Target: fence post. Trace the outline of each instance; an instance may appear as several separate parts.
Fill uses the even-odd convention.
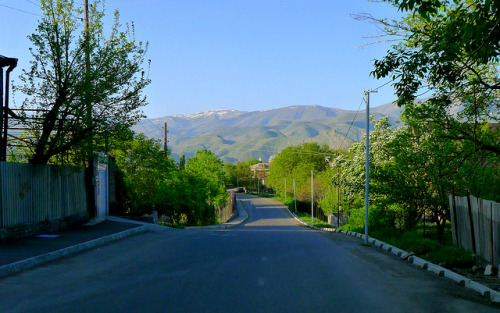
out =
[[[475,236],[473,220],[472,213],[470,195],[468,189],[467,192],[467,199],[469,218],[471,232],[472,244],[473,254],[476,254],[476,249]]]
[[[2,207],[3,192],[2,175],[3,175],[2,166],[2,162],[0,162],[0,228],[3,228],[4,225],[3,220],[3,205]],[[0,115],[4,113],[0,111]],[[1,83],[0,86],[2,86]],[[1,108],[1,103],[0,106]],[[0,98],[1,100],[1,96]]]
[[[493,220],[493,202],[490,202],[490,238],[491,256],[491,263],[492,265],[496,264],[494,262],[495,255],[494,254],[494,244],[493,227],[494,227]]]
[[[457,247],[462,247],[461,243],[459,239],[458,228],[458,220],[457,215],[456,204],[454,188],[452,188],[452,206],[454,221],[454,226],[456,243]]]

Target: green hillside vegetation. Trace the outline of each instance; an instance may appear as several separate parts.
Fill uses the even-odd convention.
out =
[[[242,161],[251,157],[265,161],[288,146],[299,145],[305,142],[316,142],[320,144],[325,144],[334,149],[342,148],[346,149],[354,142],[360,140],[365,131],[366,123],[366,118],[363,111],[357,112],[311,105],[294,106],[264,111],[249,112],[231,111],[213,111],[184,116],[169,116],[162,118],[145,120],[132,129],[139,133],[143,133],[150,137],[161,139],[163,135],[163,123],[168,122],[168,135],[169,145],[174,159],[178,160],[181,155],[191,156],[200,149],[209,149],[226,162]],[[377,119],[386,115],[393,126],[400,116],[400,109],[391,104],[387,104],[370,110]]]
[[[232,126],[230,127],[221,127],[212,129],[204,133],[206,135],[219,135],[228,140],[233,140],[235,141],[239,139],[250,138],[254,138],[258,136],[262,133],[274,128],[269,126],[243,127],[238,127]]]
[[[306,142],[315,142],[321,145],[326,145],[330,147],[335,147],[338,149],[345,149],[350,146],[351,146],[354,141],[345,137],[343,134],[339,133],[334,129],[330,129],[311,139],[306,140]]]
[[[263,140],[274,138],[286,138],[286,136],[278,130],[273,129],[271,130],[266,131],[257,137],[257,139],[265,139]]]
[[[315,137],[321,133],[330,129],[331,128],[325,125],[308,122],[297,121],[291,124],[284,128],[282,132],[288,136],[303,138],[311,138]]]

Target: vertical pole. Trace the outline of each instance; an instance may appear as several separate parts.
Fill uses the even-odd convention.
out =
[[[165,156],[168,156],[167,143],[167,124],[165,121],[164,126],[164,150]]]
[[[260,181],[258,175],[257,176],[258,188],[257,192],[258,191],[257,193],[260,194]]]
[[[3,87],[4,89],[3,82],[3,68],[0,67],[0,150],[4,150],[3,143],[2,132],[1,125],[3,125],[3,116],[4,112],[3,107]],[[3,197],[3,190],[2,186],[3,186],[1,171],[1,162],[0,165],[0,227],[4,228],[3,215],[2,199]],[[0,161],[5,161],[1,158],[0,156]]]
[[[3,154],[4,148],[6,152],[6,146],[4,146],[3,135],[3,128],[4,108],[3,93],[4,89],[3,80],[3,68],[0,67],[0,127],[2,127],[0,133],[0,161],[7,161],[3,159]]]
[[[3,161],[7,161],[7,155],[8,133],[8,121],[9,99],[9,86],[10,72],[12,69],[9,65],[9,67],[6,72],[5,84],[4,105],[4,118],[3,123],[4,121],[3,136],[3,144],[2,159]]]
[[[293,179],[293,183],[294,197],[294,201],[295,213],[297,213],[296,197],[295,181],[295,179]]]
[[[313,170],[311,170],[311,224],[315,223],[314,222],[313,217],[314,200],[313,195]]]
[[[366,147],[365,176],[365,244],[368,244],[368,214],[369,206],[368,202],[369,188],[369,91],[365,91],[366,97],[366,133]]]
[[[491,257],[491,261],[490,259],[491,264],[495,264],[494,243],[494,233],[493,235],[494,230],[493,217],[494,219],[493,212],[493,204],[491,201],[490,206],[490,245],[491,251],[490,249]]]
[[[454,189],[452,186],[452,201],[453,219],[453,223],[455,234],[456,246],[460,248],[463,248],[461,243],[460,238],[463,236],[459,236],[458,229],[458,222],[456,206],[456,202]]]
[[[86,83],[85,93],[86,119],[86,127],[90,130],[90,134],[87,140],[86,148],[87,156],[87,168],[85,172],[85,181],[87,192],[88,209],[90,218],[95,217],[97,213],[96,210],[95,185],[95,173],[93,151],[93,141],[92,118],[92,108],[90,98],[90,56],[89,25],[88,0],[84,0],[84,13],[85,47],[85,85]]]
[[[286,203],[287,197],[286,192],[287,194],[286,181],[286,177],[284,182],[285,184],[285,205]]]
[[[86,87],[85,96],[87,120],[87,127],[90,127],[92,119],[92,115],[90,100],[89,94],[89,90],[90,86],[89,85],[90,81],[89,77],[90,73],[90,48],[89,31],[90,33],[89,27],[88,0],[84,0],[84,24],[85,46],[85,77]],[[91,146],[92,144],[92,137],[91,135],[89,149],[89,154],[92,154]]]
[[[369,100],[369,96],[370,92],[377,92],[375,91],[365,90],[366,100],[366,147],[365,176],[365,244],[368,244],[368,228],[369,208],[369,203],[368,199],[369,193]]]
[[[469,219],[471,234],[472,246],[473,254],[476,254],[476,250],[475,235],[473,219],[471,205],[470,195],[468,189],[467,191],[467,197],[468,211]]]
[[[338,177],[337,184],[337,214],[338,212],[337,219],[337,228],[341,227],[340,226],[340,180],[339,167],[337,167],[337,173]]]

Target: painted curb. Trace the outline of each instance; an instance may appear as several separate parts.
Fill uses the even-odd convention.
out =
[[[446,270],[442,267],[438,265],[436,265],[432,263],[428,263],[428,268],[426,269],[438,275],[439,276],[444,276],[444,271]]]
[[[396,247],[393,247],[393,249],[391,249],[391,253],[399,257],[401,257],[404,253],[408,253],[407,252]]]
[[[82,243],[44,254],[2,266],[0,266],[0,278],[32,268],[42,264],[68,256],[84,251],[99,247],[111,242],[115,241],[141,233],[147,231],[147,227],[143,226],[134,228],[110,235]]]

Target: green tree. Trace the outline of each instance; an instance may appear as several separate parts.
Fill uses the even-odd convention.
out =
[[[333,161],[333,168],[340,167],[340,178],[335,177],[334,180],[340,180],[340,186],[342,202],[344,210],[349,216],[359,215],[356,210],[364,209],[365,179],[366,145],[363,137],[362,140],[353,144],[349,150],[349,154],[337,156]],[[388,118],[386,117],[374,122],[371,118],[371,123],[374,123],[374,130],[370,134],[370,151],[369,155],[370,177],[370,193],[369,198],[373,200],[379,201],[384,198],[383,194],[387,190],[381,190],[380,186],[376,186],[378,182],[375,178],[375,173],[379,172],[385,174],[385,171],[381,170],[387,162],[392,162],[392,157],[387,145],[394,139],[395,135],[394,127],[388,122]],[[384,215],[377,212],[378,217],[387,220]],[[373,201],[370,204],[370,210],[374,210]],[[382,209],[377,206],[377,210]],[[392,192],[390,189],[386,192]]]
[[[382,118],[375,123],[375,129],[370,135],[370,200],[370,225],[394,227],[394,221],[398,220],[401,226],[409,230],[413,229],[422,217],[427,216],[437,225],[438,233],[443,234],[446,221],[449,220],[449,208],[448,197],[454,190],[469,189],[474,181],[479,187],[477,193],[486,195],[492,193],[491,184],[498,186],[498,158],[490,151],[475,151],[471,143],[443,138],[440,128],[429,128],[427,123],[419,119],[405,119],[406,124],[396,129],[388,123],[388,118]],[[349,193],[362,197],[364,193],[365,141],[360,141],[351,147],[349,157],[338,157],[333,163],[342,167],[342,190],[344,194]],[[484,184],[488,180],[489,186]],[[471,154],[476,155],[472,159]]]
[[[316,143],[305,143],[300,146],[291,146],[284,149],[274,158],[268,174],[267,183],[279,195],[284,196],[286,191],[287,197],[293,197],[293,179],[295,179],[296,189],[296,197],[301,201],[310,201],[310,193],[311,169],[314,174],[314,193],[315,201],[320,200],[331,181],[331,173],[325,174],[330,167],[327,160],[332,158],[336,153],[326,145],[320,146]],[[287,186],[286,190],[284,180],[287,179]]]
[[[191,187],[201,196],[203,196],[204,201],[199,201],[198,206],[199,204],[201,213],[200,220],[215,220],[215,209],[223,206],[229,198],[225,189],[225,180],[226,174],[223,168],[223,162],[214,154],[208,150],[197,151],[194,157],[188,158],[185,168],[186,173],[190,174],[191,180]]]
[[[76,152],[84,149],[83,142],[89,138],[94,138],[98,142],[105,142],[99,138],[121,135],[122,131],[137,122],[142,115],[137,109],[147,103],[142,91],[150,82],[142,68],[146,47],[135,39],[133,25],[128,25],[123,31],[119,21],[119,13],[115,11],[114,24],[107,32],[103,26],[104,8],[104,1],[95,0],[90,8],[88,34],[84,28],[82,9],[76,7],[74,1],[52,0],[41,0],[42,17],[35,33],[28,37],[34,46],[30,50],[33,58],[30,69],[24,70],[20,77],[22,84],[14,89],[28,96],[22,105],[22,109],[37,109],[33,116],[24,114],[23,122],[30,127],[34,136],[32,144],[33,148],[29,157],[31,163],[46,164],[53,156],[72,149]],[[87,118],[90,112],[92,122]]]
[[[385,0],[409,15],[398,21],[375,20],[385,26],[385,35],[390,35],[400,39],[399,43],[393,46],[383,59],[374,61],[375,69],[371,74],[377,78],[390,77],[398,97],[397,104],[405,107],[404,115],[425,120],[434,128],[441,128],[447,131],[437,134],[446,138],[474,143],[476,150],[487,150],[498,155],[500,151],[500,131],[495,131],[493,136],[478,134],[478,130],[489,122],[500,120],[500,105],[498,100],[500,88],[500,81],[498,68],[500,52],[500,34],[497,30],[500,22],[500,0],[477,1],[469,0],[442,1],[438,0]],[[431,92],[431,97],[425,101],[415,101],[420,92],[426,90]]]
[[[147,138],[143,134],[139,134],[132,140],[123,145],[120,149],[116,149],[112,151],[117,166],[122,173],[129,197],[130,201],[130,207],[126,209],[131,213],[148,213],[154,210],[159,211],[164,211],[164,202],[159,200],[160,195],[158,191],[161,183],[166,180],[170,179],[171,173],[175,167],[174,160],[170,157],[165,157],[160,141]]]
[[[185,167],[186,161],[186,158],[184,154],[182,154],[179,160],[179,167],[182,171]]]
[[[253,165],[260,162],[254,158],[250,158],[242,162],[238,162],[231,168],[230,179],[231,183],[238,186],[248,188],[256,189],[255,183],[255,179],[252,178],[253,174],[250,168],[252,164]]]

